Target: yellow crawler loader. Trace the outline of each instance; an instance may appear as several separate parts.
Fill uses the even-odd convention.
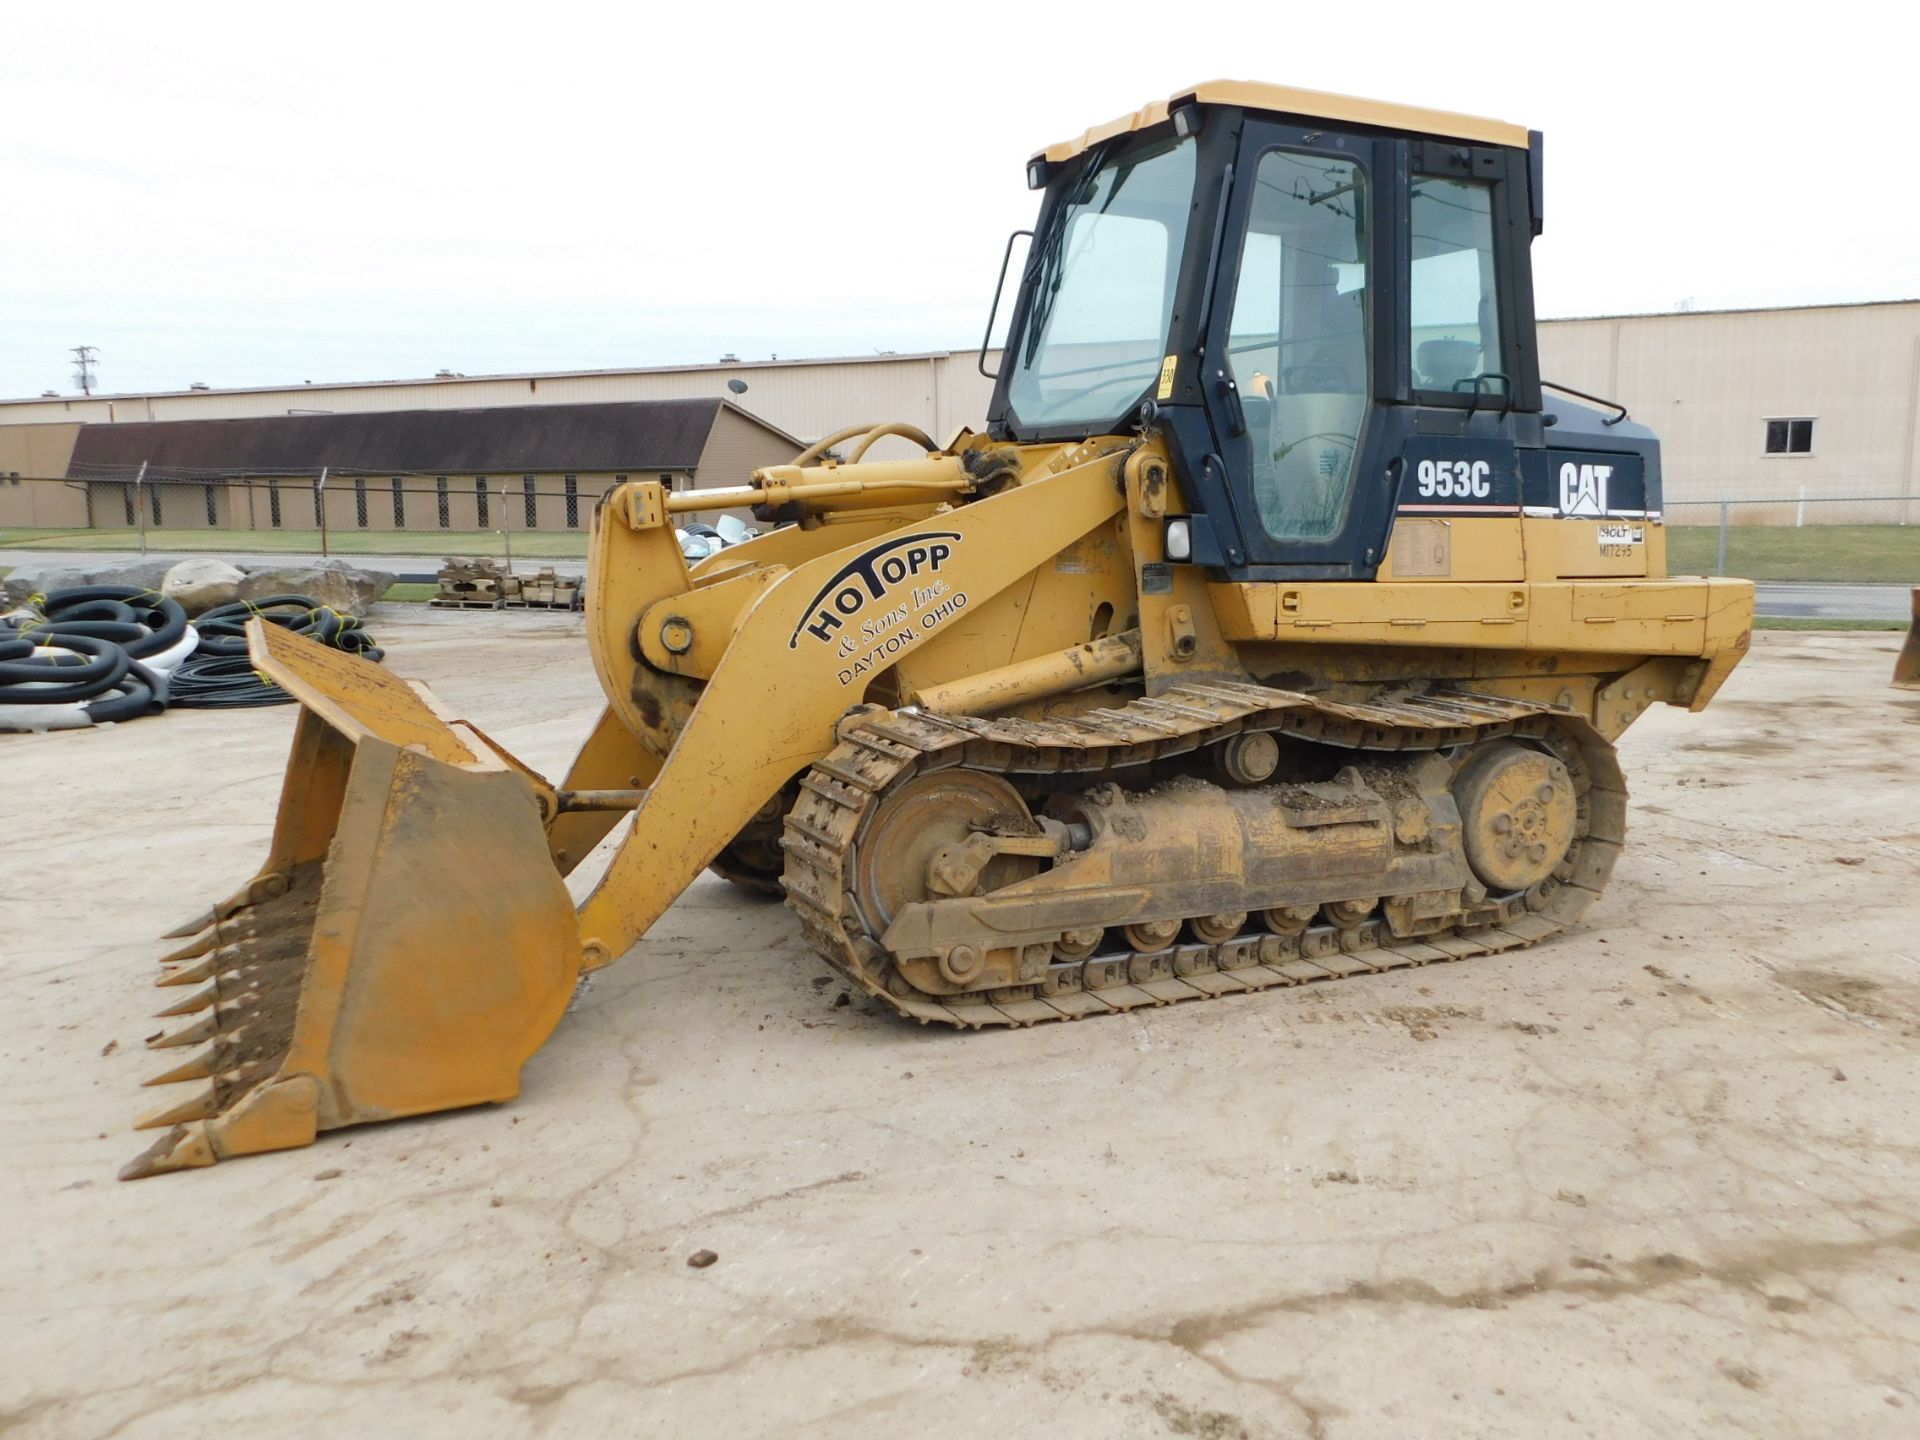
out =
[[[1744,581],[1667,577],[1658,444],[1619,407],[1550,394],[1537,365],[1528,249],[1543,225],[1540,135],[1494,121],[1246,82],[1197,86],[1033,156],[1026,173],[1042,199],[1015,271],[1005,348],[979,357],[995,384],[988,422],[940,443],[904,424],[851,429],[731,490],[676,494],[651,481],[619,485],[594,511],[586,625],[607,710],[557,786],[388,671],[256,624],[253,661],[302,703],[270,855],[256,877],[179,933],[159,983],[180,988],[168,1100],[140,1122],[165,1131],[126,1178],[313,1142],[319,1131],[514,1097],[523,1063],[555,1029],[581,975],[619,959],[705,868],[786,898],[814,949],[861,991],[906,1019],[966,1029],[1053,1021],[1465,959],[1547,939],[1575,922],[1603,888],[1624,840],[1625,790],[1612,741],[1650,705],[1705,706],[1748,647],[1753,588]],[[674,537],[677,513],[746,506],[778,527],[689,567]],[[628,815],[632,825],[577,911],[561,879]]]

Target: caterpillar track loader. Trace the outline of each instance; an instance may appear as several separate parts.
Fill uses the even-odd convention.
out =
[[[567,775],[555,785],[386,670],[256,624],[253,662],[301,702],[274,838],[260,873],[176,935],[158,983],[179,989],[167,1101],[139,1122],[164,1131],[127,1179],[295,1145],[352,1124],[511,1098],[584,973],[617,961],[705,868],[785,899],[823,960],[899,1017],[962,1028],[1026,1025],[1464,959],[1545,940],[1577,921],[1604,887],[1624,839],[1625,789],[1612,741],[1652,704],[1703,708],[1747,649],[1753,590],[1745,581],[1667,577],[1658,445],[1621,410],[1546,394],[1537,361],[1528,247],[1542,227],[1541,137],[1494,121],[1257,84],[1202,84],[1032,157],[1040,213],[1018,270],[986,428],[938,442],[906,424],[849,429],[732,490],[675,494],[652,482],[621,484],[594,511],[586,630],[608,706]],[[675,539],[675,515],[732,506],[788,523],[689,567]],[[562,878],[625,817],[631,828],[577,911]],[[883,437],[917,458],[870,455]]]

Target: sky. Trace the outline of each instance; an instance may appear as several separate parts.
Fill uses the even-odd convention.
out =
[[[1533,249],[1542,317],[1920,297],[1920,189],[1906,179],[1916,20],[1890,5],[1513,4],[1488,7],[1231,0],[1215,4],[965,5],[438,3],[159,6],[113,2],[77,11],[38,4],[10,16],[0,75],[0,397],[73,391],[71,346],[96,345],[101,392],[610,367],[955,348],[978,344],[1007,232],[1032,221],[1023,163],[1032,151],[1205,78],[1256,79],[1492,116],[1546,131],[1547,231]]]

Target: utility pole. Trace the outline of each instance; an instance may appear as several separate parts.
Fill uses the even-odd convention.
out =
[[[90,396],[95,383],[94,368],[97,362],[98,347],[87,345],[81,345],[72,348],[71,352],[75,357],[74,382],[84,395]]]

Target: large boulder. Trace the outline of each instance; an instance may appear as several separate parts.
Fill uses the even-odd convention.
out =
[[[296,560],[251,570],[238,586],[237,599],[257,603],[278,595],[300,594],[348,615],[364,616],[371,605],[396,581],[392,573],[362,569],[340,559]]]
[[[217,558],[202,557],[179,561],[167,570],[160,587],[162,594],[179,602],[189,615],[198,615],[236,600],[240,585],[246,578],[246,572]]]
[[[8,604],[17,606],[34,593],[48,594],[56,590],[95,585],[116,585],[158,591],[175,560],[162,557],[140,557],[105,565],[92,564],[82,567],[66,564],[29,563],[15,568],[0,584]]]
[[[147,590],[160,590],[168,573],[178,561],[178,557],[141,557],[136,559],[94,568],[90,572],[89,584],[127,586]]]
[[[49,594],[56,590],[91,584],[91,571],[70,567],[28,563],[14,568],[0,584],[3,589],[7,608],[23,605],[34,594]]]

